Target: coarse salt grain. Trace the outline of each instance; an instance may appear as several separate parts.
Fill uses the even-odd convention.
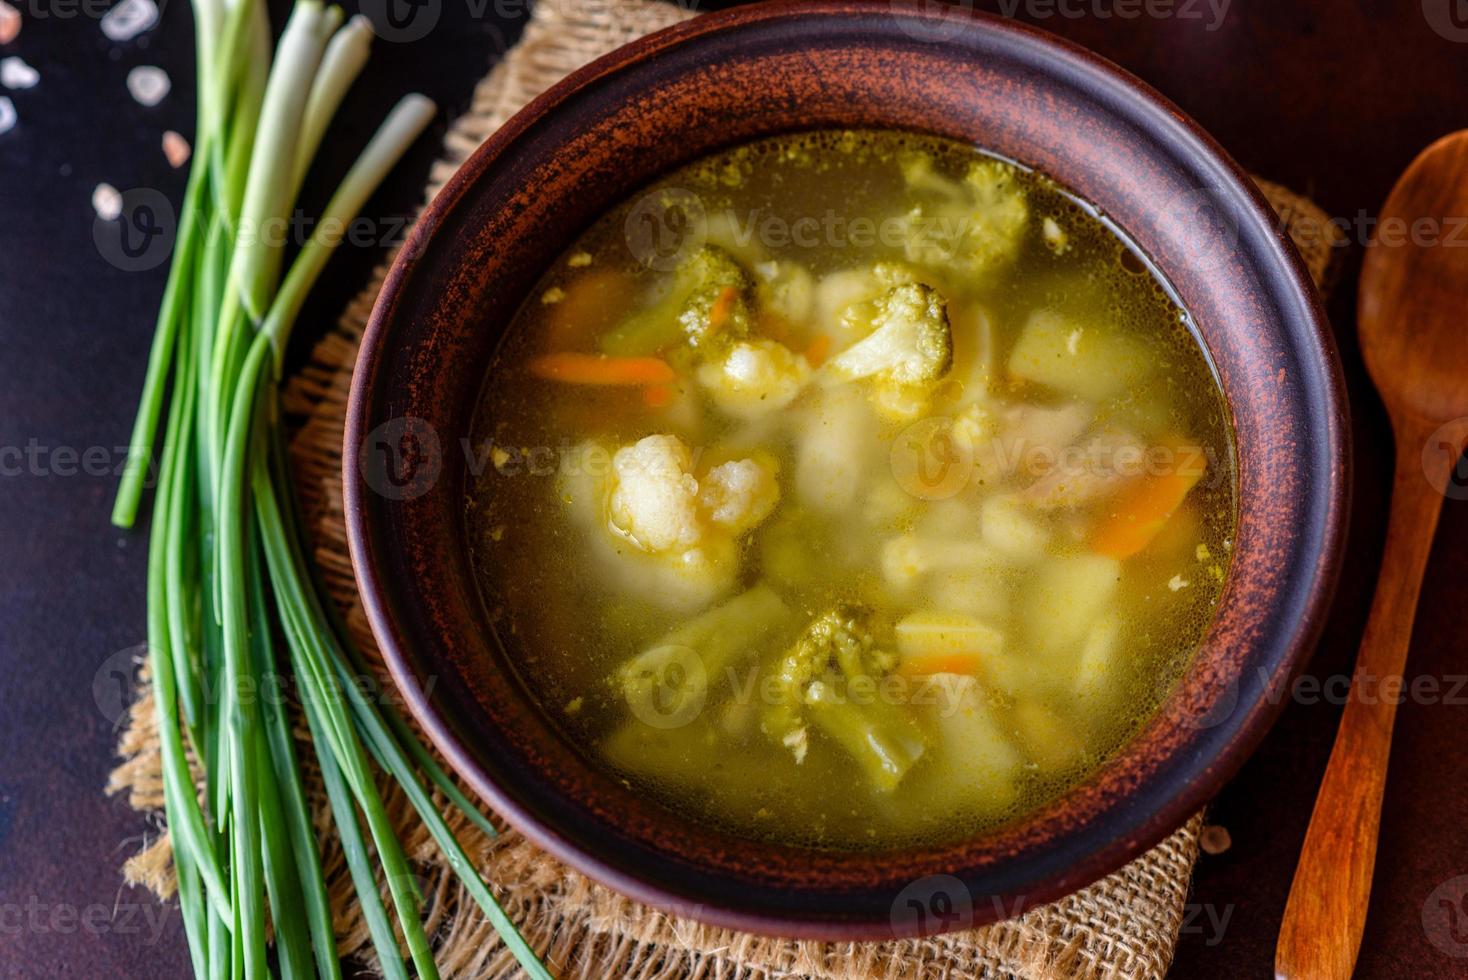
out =
[[[175,131],[166,130],[162,138],[162,150],[170,166],[176,169],[183,166],[188,160],[191,154],[191,146],[185,137]]]
[[[28,89],[34,87],[39,81],[40,77],[38,71],[16,55],[0,59],[0,86],[10,89]]]
[[[152,107],[158,105],[171,89],[171,83],[167,74],[161,69],[154,66],[136,66],[129,72],[126,82],[129,91],[135,100],[145,107]]]
[[[122,0],[102,17],[100,24],[102,31],[107,38],[114,41],[127,41],[152,28],[158,21],[159,11],[155,0]]]
[[[21,30],[21,16],[19,11],[13,6],[4,0],[0,0],[0,45],[8,44],[15,40]]]
[[[120,192],[113,186],[106,183],[99,183],[94,189],[92,196],[92,205],[97,216],[104,220],[115,220],[120,216],[122,208],[122,200]]]
[[[0,96],[0,135],[15,127],[18,118],[14,105],[9,97]]]

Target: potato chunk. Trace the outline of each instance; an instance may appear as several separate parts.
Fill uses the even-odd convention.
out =
[[[1049,538],[1048,530],[1029,516],[1013,497],[997,496],[985,500],[981,508],[980,518],[983,541],[998,552],[1018,562],[1032,562],[1042,557]]]
[[[1149,377],[1154,365],[1146,349],[1134,341],[1111,330],[1090,328],[1053,311],[1041,310],[1032,314],[1011,353],[1008,363],[1009,373],[1014,377],[1087,399],[1100,400],[1120,395]]]
[[[1018,777],[1024,760],[1017,748],[1010,742],[996,718],[983,689],[974,677],[939,673],[931,678],[938,695],[926,711],[937,736],[933,751],[936,764],[931,771],[943,772],[944,785],[934,793],[956,808],[971,809],[994,814],[1012,805],[1018,794]]]
[[[801,500],[817,511],[832,513],[848,510],[864,490],[866,479],[872,471],[869,464],[873,454],[875,422],[860,393],[850,388],[824,389],[812,408],[804,417],[805,425],[798,435],[795,489]]]
[[[898,622],[895,628],[898,650],[905,662],[929,660],[941,661],[953,657],[981,657],[986,654],[1002,652],[1005,638],[1000,631],[974,617],[960,613],[936,611],[919,611],[908,615]]]
[[[1030,599],[1030,621],[1035,642],[1044,652],[1056,652],[1077,647],[1084,639],[1100,615],[1107,610],[1120,580],[1121,564],[1114,559],[1092,552],[1054,558],[1040,567]]]

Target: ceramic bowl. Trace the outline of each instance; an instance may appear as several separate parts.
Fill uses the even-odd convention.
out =
[[[1347,469],[1346,415],[1338,364],[1314,290],[1273,214],[1247,177],[1205,133],[1157,93],[1098,56],[1025,26],[992,17],[897,4],[817,1],[749,6],[704,16],[631,44],[577,72],[523,110],[482,146],[437,196],[395,262],[371,318],[354,375],[343,456],[346,512],[355,569],[372,628],[408,706],[449,762],[496,812],[553,855],[629,896],[712,923],[768,934],[834,939],[880,939],[976,924],[1061,896],[1118,868],[1172,832],[1219,789],[1260,741],[1319,631],[1341,555]],[[1222,604],[1194,660],[1157,715],[1090,780],[1003,828],[961,842],[882,853],[827,853],[755,842],[703,827],[600,772],[526,691],[483,609],[466,545],[464,441],[490,360],[512,315],[544,270],[597,217],[673,167],[730,145],[779,132],[830,127],[901,128],[967,141],[1047,173],[1101,209],[1150,257],[1194,319],[1226,393],[1238,446],[1239,529]]]

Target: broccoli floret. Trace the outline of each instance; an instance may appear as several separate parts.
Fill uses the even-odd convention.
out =
[[[865,625],[869,612],[864,606],[845,605],[825,613],[812,621],[796,642],[774,666],[771,674],[777,695],[767,711],[763,727],[766,733],[789,744],[793,734],[804,726],[803,710],[805,689],[813,682],[829,673],[845,673],[849,664],[856,674],[868,673],[864,660],[874,647],[873,640]],[[803,758],[803,750],[797,750],[797,759]]]
[[[774,701],[766,710],[762,730],[791,750],[798,764],[809,750],[810,724],[833,741],[859,764],[877,788],[885,792],[894,789],[924,750],[924,739],[918,726],[901,708],[872,697],[856,696],[853,689],[863,681],[875,689],[875,680],[896,668],[896,655],[876,647],[870,628],[870,609],[856,604],[843,604],[815,618],[772,669]]]
[[[693,255],[678,273],[679,280],[691,285],[678,320],[690,345],[696,347],[706,344],[716,338],[742,338],[748,334],[752,320],[750,300],[754,287],[753,280],[740,264],[727,252],[716,246],[706,245]]]
[[[801,636],[780,661],[774,674],[782,691],[798,694],[810,683],[829,672],[839,672],[851,676],[882,674],[891,669],[895,662],[892,656],[876,649],[867,625],[871,613],[867,607],[855,603],[840,605],[813,620]]]
[[[953,361],[952,336],[944,299],[937,291],[922,283],[908,283],[891,288],[879,299],[874,331],[832,359],[826,367],[827,376],[844,382],[873,377],[899,386],[928,385],[943,377],[951,368]]]
[[[705,245],[687,259],[673,275],[660,299],[634,314],[604,337],[601,345],[604,353],[620,356],[652,354],[681,343],[697,348],[725,338],[739,339],[748,335],[752,320],[753,279],[732,255],[716,245]]]

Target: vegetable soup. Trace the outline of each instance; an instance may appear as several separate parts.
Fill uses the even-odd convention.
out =
[[[512,322],[488,378],[475,426],[467,523],[486,607],[516,670],[570,739],[616,779],[702,821],[741,835],[817,848],[878,849],[967,838],[1032,809],[1091,775],[1152,715],[1194,653],[1222,594],[1235,518],[1235,466],[1222,391],[1187,319],[1145,261],[1103,217],[1044,177],[954,141],[886,131],[797,133],[744,145],[682,168],[593,224],[547,273]]]

